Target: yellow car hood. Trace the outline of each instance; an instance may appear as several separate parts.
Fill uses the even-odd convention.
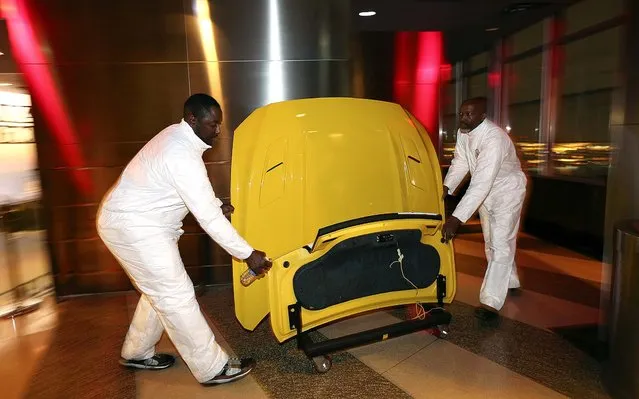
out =
[[[269,291],[278,273],[292,273],[291,267],[285,269],[276,261],[305,247],[313,249],[321,229],[341,223],[372,216],[402,213],[416,213],[439,216],[443,214],[441,173],[436,153],[423,126],[399,105],[386,102],[349,98],[320,98],[288,101],[268,105],[254,111],[235,131],[233,144],[231,182],[231,200],[236,209],[231,222],[253,247],[265,251],[276,263],[268,276],[245,288],[239,284],[239,276],[247,267],[236,259],[233,266],[236,314],[245,328],[252,329],[275,307],[281,307],[278,297]],[[437,219],[431,227],[439,227]]]

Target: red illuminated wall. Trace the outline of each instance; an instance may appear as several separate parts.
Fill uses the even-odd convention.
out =
[[[443,65],[443,41],[441,32],[397,32],[395,38],[395,48],[394,101],[402,105],[414,115],[426,128],[435,147],[438,148],[439,134],[439,87],[443,78],[442,73],[450,70],[449,66]]]

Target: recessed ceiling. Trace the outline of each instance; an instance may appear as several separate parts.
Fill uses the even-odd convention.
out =
[[[431,0],[351,0],[354,28],[363,31],[419,31],[436,30],[445,32],[447,52],[449,57],[458,59],[486,47],[498,37],[507,35],[532,24],[575,2],[575,0]],[[375,11],[377,15],[370,17],[358,17],[359,11]]]

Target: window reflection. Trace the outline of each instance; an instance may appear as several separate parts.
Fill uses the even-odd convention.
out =
[[[487,97],[488,93],[488,85],[487,72],[474,75],[467,78],[467,98],[480,97]]]
[[[442,91],[442,110],[443,114],[442,121],[442,155],[441,163],[444,165],[449,165],[453,155],[456,141],[457,127],[457,118],[456,89],[457,81],[451,81],[444,85],[444,89]]]
[[[553,169],[556,174],[601,179],[606,179],[612,151],[609,129],[612,95],[616,85],[616,76],[619,60],[619,46],[622,28],[618,27],[601,32],[567,44],[563,47],[565,60],[564,65],[561,94],[559,99],[556,135],[552,151]]]
[[[566,29],[555,44],[549,43],[553,20],[538,22],[504,39],[505,61],[500,70],[493,71],[489,53],[484,52],[462,61],[464,75],[460,82],[448,84],[442,91],[444,100],[454,98],[455,86],[463,92],[463,98],[485,96],[491,99],[501,95],[500,124],[508,130],[519,151],[522,163],[529,173],[537,173],[577,177],[595,180],[606,180],[611,158],[615,151],[610,138],[610,121],[613,93],[617,88],[622,32],[622,0],[612,0],[608,3],[595,0],[583,0],[565,10],[564,17],[557,16],[557,27]],[[457,118],[453,109],[442,106],[442,165],[448,165],[453,155],[456,138]],[[490,95],[493,75],[497,77],[504,91]],[[543,79],[549,79],[548,92],[542,92]],[[495,54],[503,50],[495,45]],[[552,59],[552,54],[556,54],[558,59]],[[557,53],[550,53],[551,47]],[[489,86],[488,75],[492,79]],[[548,147],[548,138],[552,141]]]
[[[511,137],[518,147],[523,165],[529,173],[538,173],[542,171],[545,161],[544,146],[539,144],[540,131],[541,83],[542,55],[540,53],[511,63],[507,65],[508,91],[508,125]]]

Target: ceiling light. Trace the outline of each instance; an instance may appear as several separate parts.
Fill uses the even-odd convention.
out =
[[[492,32],[497,31],[500,29],[497,27],[493,27],[489,28],[486,28],[485,31],[488,32]]]
[[[376,12],[374,11],[361,11],[363,12],[359,12],[359,16],[364,17],[368,17],[376,15]]]
[[[1,87],[12,86],[12,83],[0,83],[0,85]]]
[[[0,56],[4,55],[4,53],[2,52],[0,52]]]
[[[503,11],[504,14],[513,14],[526,12],[531,10],[545,7],[553,4],[549,2],[542,2],[536,1],[534,2],[516,2],[509,5],[504,8]]]

